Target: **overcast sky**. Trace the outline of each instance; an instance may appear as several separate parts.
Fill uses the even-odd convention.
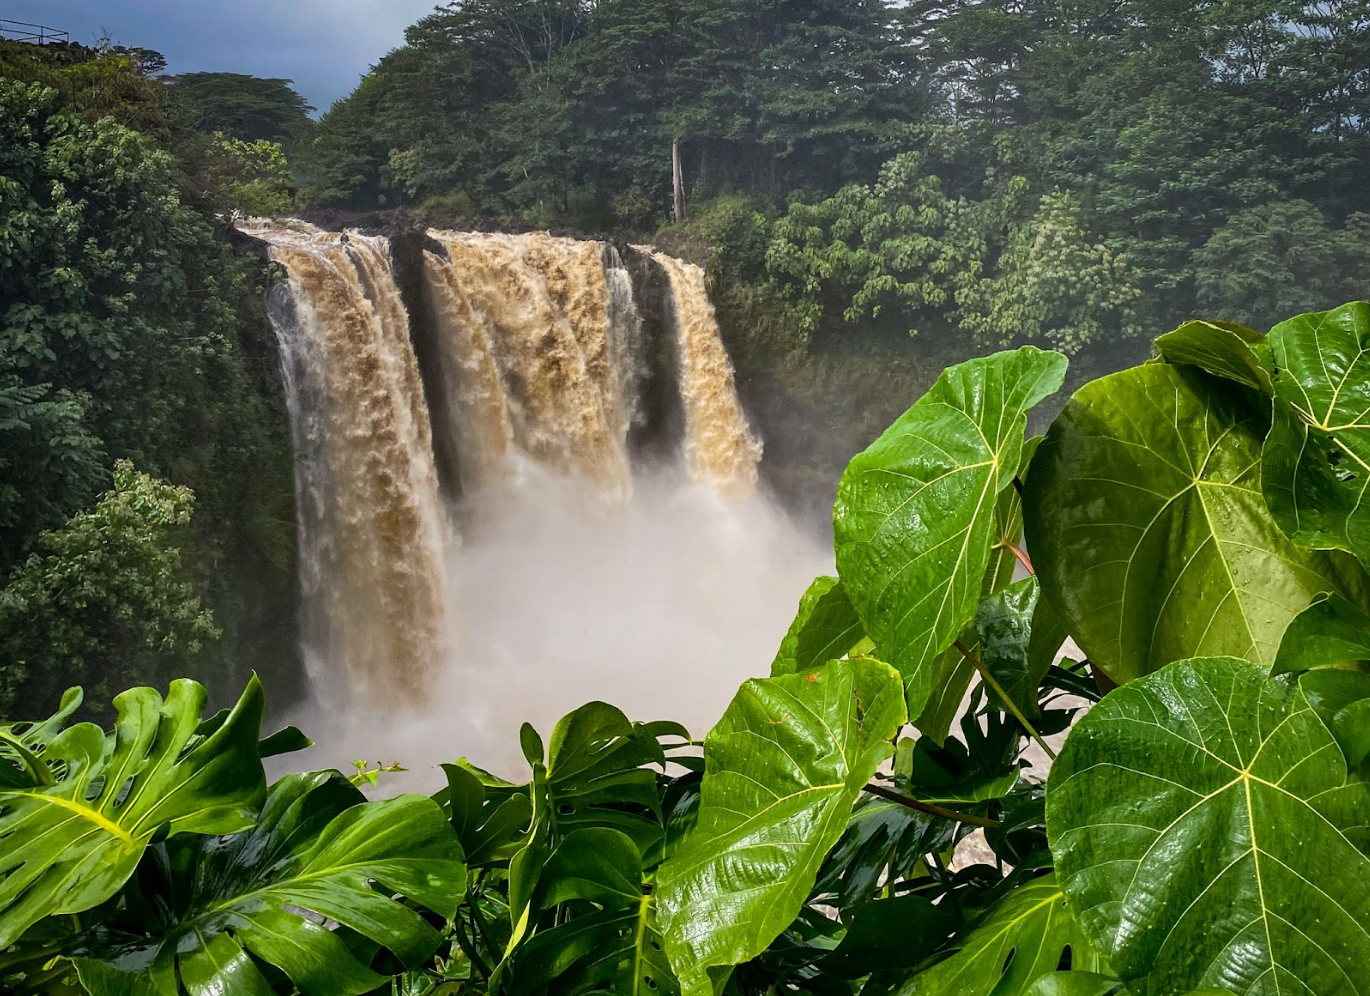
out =
[[[169,60],[169,72],[226,71],[293,79],[298,91],[321,110],[349,93],[370,66],[403,42],[404,29],[437,6],[437,0],[0,0],[0,18],[40,23],[70,32],[73,41],[90,44],[106,29],[117,43],[160,50]]]

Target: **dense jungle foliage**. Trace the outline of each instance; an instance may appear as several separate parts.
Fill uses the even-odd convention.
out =
[[[199,111],[177,87],[155,77],[165,63],[154,52],[0,43],[0,718],[13,714],[16,704],[50,699],[74,680],[89,686],[96,709],[120,687],[190,675],[209,680],[217,697],[234,696],[254,666],[272,675],[287,696],[295,673],[293,461],[272,333],[265,319],[265,265],[232,248],[224,213],[254,201],[285,208],[290,190],[273,189],[264,172],[286,173],[279,147],[267,139],[198,130]]]
[[[694,996],[1146,996],[1364,993],[1370,985],[1370,484],[1370,302],[1295,318],[1264,334],[1236,324],[1192,321],[1157,340],[1155,360],[1083,386],[1043,437],[1027,438],[1028,412],[1063,386],[1067,357],[1027,346],[956,365],[846,469],[833,513],[838,576],[815,580],[765,677],[746,682],[701,746],[675,723],[636,723],[603,702],[567,715],[546,739],[523,727],[528,780],[514,784],[458,759],[438,794],[368,802],[360,789],[376,772],[289,774],[268,787],[261,760],[308,744],[294,728],[260,740],[264,693],[254,677],[235,709],[206,718],[204,689],[190,681],[122,693],[114,730],[72,721],[82,696],[72,689],[52,719],[0,726],[0,983],[10,992],[140,996],[422,996],[616,993]],[[1057,757],[1048,740],[1076,721]],[[1058,657],[1072,637],[1085,659]]]
[[[654,229],[666,222],[671,203],[671,144],[680,141],[690,204],[727,274],[793,305],[791,335],[859,325],[896,332],[952,332],[985,345],[1034,340],[1072,350],[1205,314],[1248,323],[1359,296],[1370,274],[1370,3],[1255,0],[456,0],[410,28],[407,44],[380,61],[353,95],[328,110],[300,162],[310,203],[370,207],[406,204],[437,217],[515,216],[525,223],[595,230]]]

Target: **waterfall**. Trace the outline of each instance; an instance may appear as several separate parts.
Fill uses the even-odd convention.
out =
[[[663,254],[537,233],[518,235],[433,231],[396,236],[396,240],[292,226],[248,226],[287,274],[272,290],[269,312],[280,342],[297,458],[304,649],[319,702],[332,716],[382,717],[464,709],[473,723],[493,722],[503,689],[521,687],[520,710],[540,698],[573,706],[582,689],[621,701],[655,688],[661,672],[721,668],[773,653],[763,617],[782,629],[805,582],[822,569],[757,490],[760,445],[746,422],[701,270]],[[653,294],[650,310],[638,290]]]
[[[664,269],[670,283],[680,382],[686,421],[685,461],[692,479],[735,493],[755,489],[762,446],[750,429],[737,394],[733,366],[723,344],[714,306],[709,298],[703,269],[649,248],[650,255]]]
[[[444,636],[444,571],[447,558],[448,524],[439,496],[429,421],[418,365],[410,343],[409,318],[393,277],[388,244],[383,238],[274,229],[252,233],[271,244],[271,257],[284,268],[289,278],[274,288],[269,311],[279,338],[296,452],[305,656],[319,697],[337,702],[404,703],[418,700],[440,661]]]
[[[442,246],[446,258],[431,250],[425,252],[426,287],[441,347],[453,436],[457,438],[464,487],[479,487],[508,472],[510,456],[518,454],[554,471],[580,475],[597,483],[609,495],[625,499],[632,491],[627,439],[632,418],[624,384],[622,350],[614,344],[613,299],[603,245],[546,235],[498,235],[434,232],[429,236]]]

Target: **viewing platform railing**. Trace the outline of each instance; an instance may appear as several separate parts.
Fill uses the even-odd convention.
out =
[[[43,25],[0,18],[0,37],[18,41],[42,45],[49,44],[70,44],[71,39],[69,32]]]

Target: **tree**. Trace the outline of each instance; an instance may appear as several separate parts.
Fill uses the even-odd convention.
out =
[[[961,327],[987,341],[1007,345],[1017,340],[1048,341],[1070,353],[1090,344],[1132,336],[1139,331],[1134,310],[1142,295],[1126,262],[1094,240],[1084,228],[1078,197],[1058,191],[1044,196],[1034,216],[1014,227],[1005,250],[985,279],[968,282],[956,295]]]
[[[1198,298],[1205,311],[1226,320],[1257,327],[1281,306],[1310,311],[1323,301],[1352,299],[1365,291],[1364,277],[1370,264],[1370,248],[1364,240],[1365,216],[1355,219],[1343,230],[1334,229],[1320,210],[1304,200],[1280,201],[1247,210],[1233,216],[1194,254]]]
[[[13,372],[0,373],[0,577],[24,556],[40,531],[62,524],[71,510],[83,506],[95,493],[103,473],[104,456],[100,440],[91,433],[84,420],[89,401],[69,392],[53,392],[51,384],[28,385]]]
[[[263,140],[290,146],[305,139],[311,127],[310,114],[315,110],[292,86],[292,79],[262,78],[242,74],[203,72],[169,77],[173,94],[185,102],[189,116],[197,129],[210,133],[219,132],[249,143]]]
[[[35,703],[56,701],[68,685],[86,683],[106,697],[113,689],[144,683],[163,684],[175,676],[194,670],[194,659],[204,644],[220,636],[210,613],[204,608],[183,563],[182,551],[194,504],[193,493],[137,472],[131,463],[122,460],[115,465],[113,490],[104,495],[91,512],[77,514],[65,526],[41,535],[37,550],[16,570],[0,593],[0,693],[9,685],[8,699],[0,699],[0,717],[13,715],[17,704],[27,711]]]
[[[251,216],[279,217],[287,213],[292,206],[294,189],[286,156],[280,144],[265,139],[249,142],[218,133],[214,137],[214,151],[218,154],[225,176],[222,181],[225,198],[235,211]]]

